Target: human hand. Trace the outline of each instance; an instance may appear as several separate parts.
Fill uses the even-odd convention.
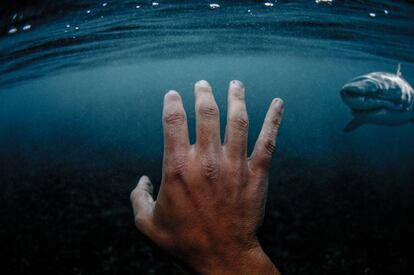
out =
[[[219,111],[208,81],[202,81],[195,83],[196,137],[196,144],[190,144],[189,139],[186,115],[180,95],[175,91],[170,91],[165,95],[163,115],[164,139],[164,153],[162,181],[157,199],[153,200],[153,187],[148,177],[143,176],[131,194],[131,198],[137,227],[158,245],[190,265],[201,274],[278,274],[277,270],[261,248],[256,234],[263,221],[268,183],[268,171],[270,166],[283,111],[283,101],[275,98],[269,108],[262,129],[251,156],[247,158],[248,119],[245,102],[245,89],[240,81],[235,80],[230,83],[228,94],[228,109],[226,135],[222,146],[220,138]]]

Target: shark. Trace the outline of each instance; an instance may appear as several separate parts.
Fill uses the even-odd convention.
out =
[[[351,110],[354,118],[348,123],[344,129],[345,132],[351,132],[365,124],[386,125],[391,126],[404,124],[410,122],[414,122],[414,91],[410,84],[402,77],[401,68],[401,64],[398,64],[397,73],[381,72],[374,72],[357,77],[351,80],[342,87],[340,94],[343,101]]]

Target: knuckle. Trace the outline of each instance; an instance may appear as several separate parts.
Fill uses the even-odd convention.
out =
[[[241,131],[245,131],[247,130],[249,126],[249,122],[247,118],[248,117],[242,116],[238,116],[236,117],[230,118],[230,123],[232,126],[233,127]]]
[[[169,175],[175,177],[181,177],[185,174],[184,173],[186,166],[186,157],[183,155],[176,155],[170,159],[167,165]]]
[[[209,157],[203,157],[201,164],[202,175],[208,180],[213,182],[217,180],[218,179],[219,171],[219,166],[217,161],[215,158],[207,156]]]
[[[279,114],[274,118],[272,120],[272,127],[276,129],[279,129],[281,124],[281,115]]]
[[[216,106],[212,104],[200,104],[198,108],[198,111],[201,116],[206,117],[217,117],[218,115],[218,110],[217,106]]]
[[[135,226],[141,231],[145,231],[147,221],[145,217],[139,213],[135,215],[135,220],[134,218],[135,224]]]
[[[265,141],[264,146],[265,151],[266,155],[271,156],[275,150],[276,146],[275,141],[274,139],[269,139]]]
[[[185,119],[185,115],[183,111],[181,111],[177,110],[177,111],[172,112],[164,115],[164,122],[168,125],[181,125],[184,123]]]

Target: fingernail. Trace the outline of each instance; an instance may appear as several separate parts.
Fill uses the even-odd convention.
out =
[[[240,81],[238,80],[233,80],[229,83],[232,83],[230,84],[240,88],[244,88],[244,84]]]
[[[174,90],[172,90],[168,91],[165,95],[165,98],[167,98],[168,96],[169,100],[179,99],[180,97],[179,93],[178,92]]]
[[[280,109],[280,110],[284,108],[284,104],[283,100],[279,98],[275,98],[274,100],[273,98],[272,104],[276,107],[274,108]]]
[[[210,87],[210,84],[205,80],[201,80],[197,81],[195,85],[198,86],[206,87]]]
[[[168,95],[178,95],[178,92],[174,90],[170,90],[165,94]]]

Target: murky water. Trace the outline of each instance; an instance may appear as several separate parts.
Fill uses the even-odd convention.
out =
[[[15,2],[1,4],[0,47],[0,218],[1,256],[6,273],[34,273],[93,274],[110,273],[179,274],[183,272],[171,259],[135,230],[129,203],[129,193],[142,173],[148,174],[156,184],[161,178],[162,144],[161,112],[163,95],[170,88],[182,93],[194,141],[193,83],[205,78],[212,84],[224,123],[228,82],[234,78],[244,81],[251,124],[249,147],[253,146],[270,100],[276,96],[285,99],[286,111],[270,178],[269,206],[265,223],[260,234],[265,249],[281,270],[288,274],[410,274],[411,267],[409,240],[413,232],[414,196],[414,126],[411,121],[397,126],[363,125],[351,132],[344,132],[344,128],[353,117],[348,107],[342,102],[339,91],[351,78],[374,71],[396,72],[398,63],[402,63],[402,75],[409,83],[414,84],[414,5],[404,1],[324,1],[277,1],[216,2],[220,7],[212,8],[209,1],[162,1],[158,2],[138,1],[64,1],[52,4],[21,5]]]

